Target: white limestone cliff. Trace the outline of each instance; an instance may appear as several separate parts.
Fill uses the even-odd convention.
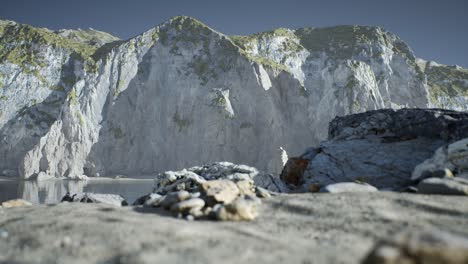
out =
[[[251,165],[270,172],[280,172],[282,165],[278,150],[281,146],[289,154],[300,154],[304,148],[326,138],[329,121],[336,116],[383,108],[420,107],[441,107],[466,110],[467,77],[456,73],[451,81],[458,85],[449,95],[446,89],[433,90],[434,83],[443,82],[442,76],[426,67],[422,69],[408,46],[396,36],[379,28],[347,26],[318,29],[279,30],[243,37],[229,37],[213,30],[195,19],[184,17],[176,17],[127,41],[119,41],[106,34],[100,43],[93,31],[52,31],[6,21],[0,23],[0,173],[32,178],[42,172],[55,177],[79,178],[83,175],[92,176],[122,174],[137,176],[225,160]],[[467,70],[449,68],[457,73]]]

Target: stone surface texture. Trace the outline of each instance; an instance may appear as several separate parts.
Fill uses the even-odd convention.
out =
[[[359,263],[365,259],[379,241],[391,238],[396,234],[408,230],[417,232],[429,229],[438,229],[461,236],[468,236],[468,198],[463,196],[440,196],[385,192],[368,193],[346,193],[330,194],[324,193],[282,194],[266,199],[258,206],[259,214],[253,221],[241,222],[185,221],[157,214],[157,208],[129,207],[116,207],[103,204],[63,203],[53,206],[40,206],[0,209],[0,228],[9,236],[0,238],[0,262],[7,263],[152,263],[156,260],[161,263]],[[430,239],[418,239],[418,246],[428,244],[436,248],[452,248],[454,243],[433,244]],[[442,255],[448,252],[439,251]],[[463,246],[457,242],[455,246]]]

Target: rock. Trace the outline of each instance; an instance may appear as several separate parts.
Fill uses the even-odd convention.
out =
[[[289,192],[289,189],[279,178],[267,173],[262,172],[253,167],[251,167],[244,165],[238,165],[228,162],[217,162],[210,165],[200,166],[190,168],[179,171],[169,171],[158,174],[155,180],[156,182],[156,187],[155,192],[162,194],[175,191],[184,190],[194,193],[199,191],[199,186],[204,182],[208,180],[218,180],[223,179],[230,180],[234,182],[245,181],[253,181],[255,185],[260,186],[271,191],[278,192]]]
[[[186,212],[190,211],[195,212],[200,211],[205,205],[205,201],[199,198],[193,198],[186,200],[173,204],[170,209],[171,211],[179,213],[180,212]]]
[[[271,195],[269,191],[261,187],[256,186],[255,190],[257,197],[263,198],[267,198],[271,197]]]
[[[187,214],[192,216],[196,219],[207,219],[205,218],[217,219],[216,215],[223,205],[227,205],[231,203],[239,197],[255,197],[256,194],[260,197],[271,197],[269,190],[256,186],[256,181],[270,189],[281,191],[289,190],[280,179],[269,174],[263,173],[252,167],[244,165],[238,165],[228,162],[218,162],[211,165],[199,166],[179,171],[169,171],[158,174],[155,180],[156,184],[155,188],[157,204],[176,213],[178,218],[184,218]],[[135,205],[147,204],[151,195],[146,195],[136,200]],[[246,212],[244,218],[249,218]],[[232,216],[232,218],[239,218],[239,216]],[[171,190],[179,190],[172,193]],[[165,195],[161,199],[160,194]]]
[[[83,174],[81,175],[79,175],[73,178],[75,180],[88,180],[88,176]]]
[[[236,183],[237,187],[239,190],[240,195],[254,195],[254,184],[252,180],[241,180],[237,182]]]
[[[161,195],[156,193],[150,193],[150,194],[140,197],[133,203],[133,206],[137,206],[141,205],[146,206],[150,206],[157,207],[161,203],[164,198],[165,197]]]
[[[461,264],[468,263],[468,238],[459,236],[449,233],[433,230],[420,232],[414,231],[408,231],[397,235],[393,238],[384,240],[378,243],[362,263],[365,264],[378,263],[387,264],[392,264],[403,263],[407,264],[430,263]]]
[[[231,202],[239,196],[240,192],[235,183],[231,181],[227,180],[214,180],[205,182],[201,185],[201,189],[203,193],[203,195],[207,197],[205,200],[209,206],[215,203],[222,203],[227,204]]]
[[[447,142],[451,142],[468,137],[468,113],[441,109],[408,109],[399,109],[401,110],[385,109],[372,111],[335,118],[329,123],[329,139],[341,140],[352,139],[365,138],[371,135],[379,136],[384,143],[398,142],[418,137],[423,137],[435,139],[441,139]]]
[[[67,193],[61,200],[61,202],[70,202],[93,203],[101,203],[116,206],[126,206],[129,204],[128,203],[122,196],[113,194],[90,193],[77,193],[73,194]]]
[[[379,190],[378,189],[370,185],[350,182],[341,182],[343,183],[338,183],[327,185],[320,189],[320,192],[334,193],[351,192],[376,192]]]
[[[160,206],[167,209],[171,208],[172,205],[185,200],[189,199],[191,196],[189,192],[185,191],[177,191],[179,192],[174,192],[168,193],[160,203]]]
[[[40,181],[54,179],[55,177],[46,173],[42,171],[38,173],[35,179],[36,180]]]
[[[201,194],[200,192],[194,192],[196,193],[191,193],[191,198],[198,198],[202,195]]]
[[[447,159],[457,168],[457,171],[461,173],[461,172],[468,171],[468,137],[466,138],[458,141],[448,145],[447,155]]]
[[[450,178],[454,177],[454,176],[451,170],[446,168],[444,169],[429,169],[425,168],[423,172],[419,175],[416,177],[414,177],[414,181],[417,182],[421,181],[428,178]]]
[[[256,175],[260,173],[256,168],[243,165],[237,165],[230,162],[217,162],[210,165],[190,168],[189,170],[192,171],[207,180],[228,179],[233,181],[246,180],[250,180],[254,179]]]
[[[184,169],[184,170],[173,172],[175,171],[168,171],[157,175],[155,180],[156,184],[155,193],[165,194],[169,192],[175,192],[183,190],[190,192],[194,192],[198,191],[198,188],[200,184],[206,181],[204,178],[191,171]]]
[[[468,180],[459,178],[429,178],[420,182],[417,187],[418,193],[427,194],[433,194],[454,195],[468,195]]]
[[[468,138],[463,139],[441,147],[435,151],[434,155],[415,167],[411,179],[414,181],[420,181],[432,177],[452,177],[455,171],[455,176],[464,174],[468,172]]]
[[[284,167],[280,177],[283,181],[289,184],[295,185],[299,185],[302,181],[303,174],[308,165],[309,161],[308,159],[298,158],[290,158]]]
[[[202,177],[207,180],[224,179],[228,179],[236,182],[244,180],[253,180],[256,185],[262,187],[271,191],[280,192],[288,192],[289,190],[287,187],[279,178],[267,173],[259,171],[258,169],[245,165],[238,165],[228,162],[218,162],[208,166],[194,167],[189,169]]]
[[[231,203],[224,205],[220,206],[219,209],[213,209],[216,213],[216,219],[223,221],[249,221],[255,219],[258,215],[257,208],[261,201],[257,198],[249,196],[245,197],[240,197],[235,200]]]
[[[321,188],[320,185],[312,183],[308,185],[307,186],[307,190],[310,192],[314,193],[319,192]]]
[[[198,219],[205,218],[207,217],[209,213],[207,214],[205,214],[205,210],[204,212],[203,208],[194,207],[188,211],[188,214],[193,216],[194,218]]]
[[[287,184],[282,181],[278,176],[273,176],[272,174],[262,173],[257,175],[254,178],[254,184],[259,187],[261,187],[269,191],[270,191],[278,193],[287,193],[291,191]]]
[[[2,175],[6,177],[16,177],[18,176],[18,172],[14,170],[8,169],[6,169],[2,171]]]
[[[21,199],[15,199],[13,200],[9,200],[1,203],[1,206],[4,208],[10,208],[23,207],[32,206],[32,203],[28,201]]]
[[[300,189],[306,191],[311,184],[322,186],[340,182],[365,182],[380,189],[395,190],[403,190],[414,183],[416,179],[421,177],[421,173],[415,173],[415,167],[432,156],[437,149],[447,144],[452,145],[453,157],[464,156],[464,144],[452,142],[468,137],[468,114],[460,112],[438,109],[408,109],[392,110],[388,109],[372,111],[341,117],[337,117],[330,123],[329,140],[323,142],[317,147],[308,149],[304,154],[300,156],[299,161],[308,160],[307,167],[301,176],[302,166],[285,165],[282,178],[292,183],[300,183]],[[444,165],[436,168],[444,171],[444,175],[449,175],[445,168],[455,172],[457,167]],[[437,151],[438,155],[443,152],[448,159],[448,146]],[[287,172],[295,168],[299,173],[294,173],[287,177]]]

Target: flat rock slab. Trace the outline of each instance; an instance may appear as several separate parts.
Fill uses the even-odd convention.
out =
[[[67,193],[62,199],[61,201],[64,202],[70,202],[93,203],[101,203],[116,206],[124,206],[128,205],[128,203],[122,196],[114,194],[89,193],[81,193],[71,194]]]
[[[337,183],[328,185],[320,189],[320,192],[333,193],[337,193],[356,192],[376,192],[379,190],[378,189],[370,185],[366,184],[362,184],[350,182],[343,182],[341,183]]]
[[[468,235],[468,196],[437,196],[383,192],[372,193],[322,194],[284,194],[265,199],[259,209],[259,217],[250,222],[223,222],[201,221],[190,222],[158,214],[156,209],[117,207],[101,204],[75,203],[5,209],[0,209],[0,228],[9,234],[7,238],[0,238],[0,262],[19,263],[152,263],[156,260],[160,263],[262,263],[360,263],[373,247],[375,242],[406,229],[418,230],[435,228],[461,235]]]
[[[17,199],[13,200],[9,200],[4,202],[0,204],[1,207],[6,208],[22,207],[27,206],[32,206],[32,203],[28,201],[21,199]]]

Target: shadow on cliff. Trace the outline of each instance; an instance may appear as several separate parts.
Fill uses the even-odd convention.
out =
[[[101,176],[118,175],[124,173],[131,174],[133,173],[128,171],[125,163],[121,163],[114,166],[109,166],[112,158],[116,156],[115,152],[129,151],[129,149],[123,149],[118,145],[123,141],[127,142],[131,147],[136,136],[128,134],[128,129],[138,130],[145,124],[136,124],[138,127],[132,127],[132,124],[122,124],[118,121],[122,118],[119,114],[122,109],[133,114],[137,109],[137,102],[138,98],[137,90],[142,79],[147,79],[149,73],[143,70],[142,64],[148,64],[151,59],[150,52],[151,48],[144,56],[141,62],[137,64],[138,71],[128,84],[126,89],[122,91],[119,90],[122,80],[122,76],[126,74],[123,69],[123,64],[119,61],[117,73],[111,74],[109,78],[115,79],[115,87],[109,86],[106,102],[103,107],[100,114],[102,116],[101,127],[97,142],[93,144],[89,152],[83,169],[85,175],[96,176],[98,172]],[[146,171],[142,173],[151,174],[152,172]],[[131,119],[128,123],[132,123]],[[138,174],[140,176],[141,170]]]
[[[0,151],[0,155],[5,159],[0,165],[0,171],[5,170],[11,170],[18,174],[18,166],[20,161],[28,151],[38,144],[41,137],[47,134],[54,123],[60,117],[62,106],[66,99],[66,93],[72,85],[75,79],[73,72],[74,60],[68,60],[70,61],[62,66],[60,79],[62,83],[70,87],[64,90],[63,85],[51,88],[51,93],[41,102],[37,103],[35,99],[31,100],[30,105],[23,106],[0,130],[0,143],[8,148],[3,147]],[[20,140],[13,142],[19,133],[21,135]]]

